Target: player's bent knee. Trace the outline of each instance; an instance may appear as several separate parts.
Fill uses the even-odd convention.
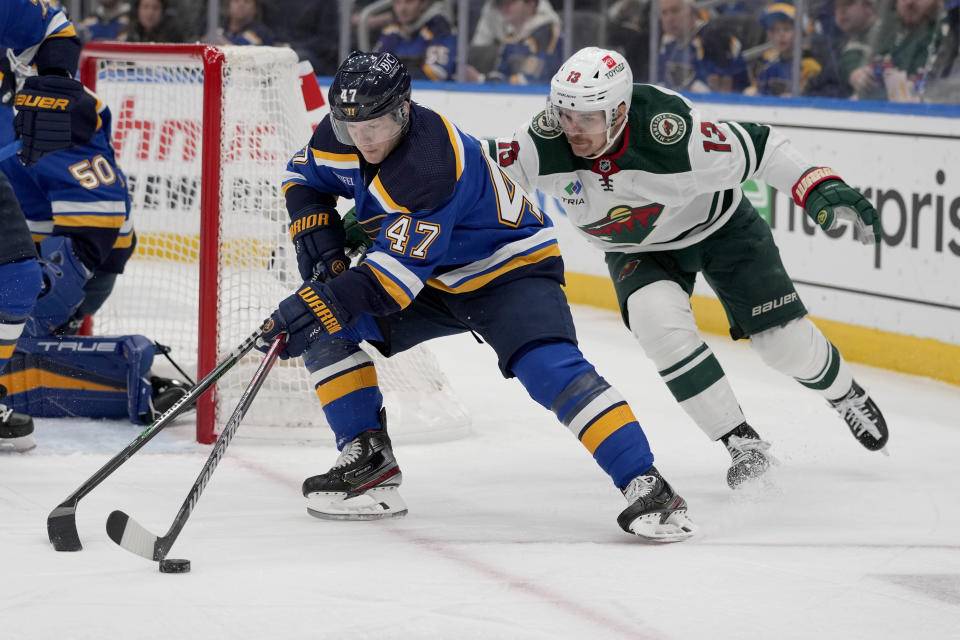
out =
[[[794,376],[809,371],[811,367],[816,367],[825,360],[829,344],[820,331],[807,317],[791,321],[784,325],[752,335],[750,339],[751,347],[767,365],[776,370]]]
[[[563,341],[553,341],[536,343],[523,350],[511,360],[509,369],[518,379],[531,397],[542,406],[550,409],[555,400],[569,384],[584,373],[594,370],[593,366],[587,361],[574,343]]]
[[[0,265],[0,313],[10,319],[26,318],[32,311],[42,285],[42,274],[37,260],[33,258],[12,262]]]
[[[631,331],[649,358],[659,366],[668,365],[687,355],[700,345],[700,340],[688,297],[685,291],[675,282],[665,280],[652,283],[634,292],[627,300]]]

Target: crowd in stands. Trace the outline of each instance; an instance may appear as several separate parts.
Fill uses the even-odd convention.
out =
[[[801,16],[790,0],[659,0],[659,20],[651,26],[650,0],[572,0],[573,25],[563,29],[564,0],[469,0],[469,47],[463,72],[458,69],[457,0],[354,0],[348,47],[391,51],[403,60],[415,79],[520,84],[547,84],[567,52],[592,43],[620,50],[631,64],[636,81],[653,82],[683,92],[743,93],[748,95],[828,97],[903,102],[960,102],[960,0],[806,0]],[[182,0],[93,0],[95,10],[79,24],[83,39],[173,42],[211,40],[222,44],[291,46],[322,75],[331,75],[339,63],[341,3],[335,0],[222,0],[221,26],[215,38],[205,35],[205,4]],[[564,35],[574,40],[565,48]],[[651,48],[651,36],[659,41]]]

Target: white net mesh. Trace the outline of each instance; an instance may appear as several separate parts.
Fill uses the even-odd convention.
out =
[[[112,108],[114,139],[120,165],[128,177],[139,245],[111,296],[93,322],[97,334],[140,333],[172,348],[172,354],[192,375],[196,375],[198,338],[198,290],[201,271],[211,277],[200,265],[201,178],[204,106],[203,63],[165,60],[162,56],[145,56],[132,44],[119,60],[98,60],[96,92]],[[287,161],[310,136],[310,126],[302,102],[295,54],[288,49],[267,47],[222,47],[224,53],[219,202],[218,359],[248,336],[300,282],[294,252],[287,233],[288,218],[279,188]],[[470,422],[431,353],[422,347],[387,360],[377,357],[377,370],[387,404],[391,430],[409,440],[458,437],[467,431]],[[301,428],[323,426],[322,412],[301,360],[278,362],[247,415],[241,434],[328,438],[326,429],[312,432]],[[218,383],[217,431],[229,415],[262,357],[254,352]]]

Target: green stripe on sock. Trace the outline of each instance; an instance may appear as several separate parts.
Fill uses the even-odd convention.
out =
[[[688,371],[667,382],[668,388],[678,402],[682,402],[699,394],[724,377],[724,373],[715,356],[711,353],[707,358]]]
[[[835,382],[839,369],[841,357],[836,347],[830,342],[830,349],[827,363],[825,366],[825,372],[811,379],[805,379],[795,378],[801,385],[814,390],[823,390],[829,387]]]
[[[701,345],[688,356],[677,363],[663,370],[659,371],[660,377],[666,377],[685,366],[700,355],[701,353],[707,349],[707,345],[705,343],[701,343]]]

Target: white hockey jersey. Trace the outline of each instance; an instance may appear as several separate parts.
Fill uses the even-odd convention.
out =
[[[677,249],[693,245],[721,227],[730,218],[742,199],[741,183],[752,177],[789,193],[804,172],[813,165],[802,157],[788,140],[769,126],[747,123],[703,120],[697,109],[680,94],[652,85],[636,84],[622,146],[611,154],[594,159],[575,157],[560,128],[541,112],[511,138],[487,140],[489,152],[509,176],[531,191],[534,187],[559,200],[575,227],[594,244],[606,251],[635,252]]]

